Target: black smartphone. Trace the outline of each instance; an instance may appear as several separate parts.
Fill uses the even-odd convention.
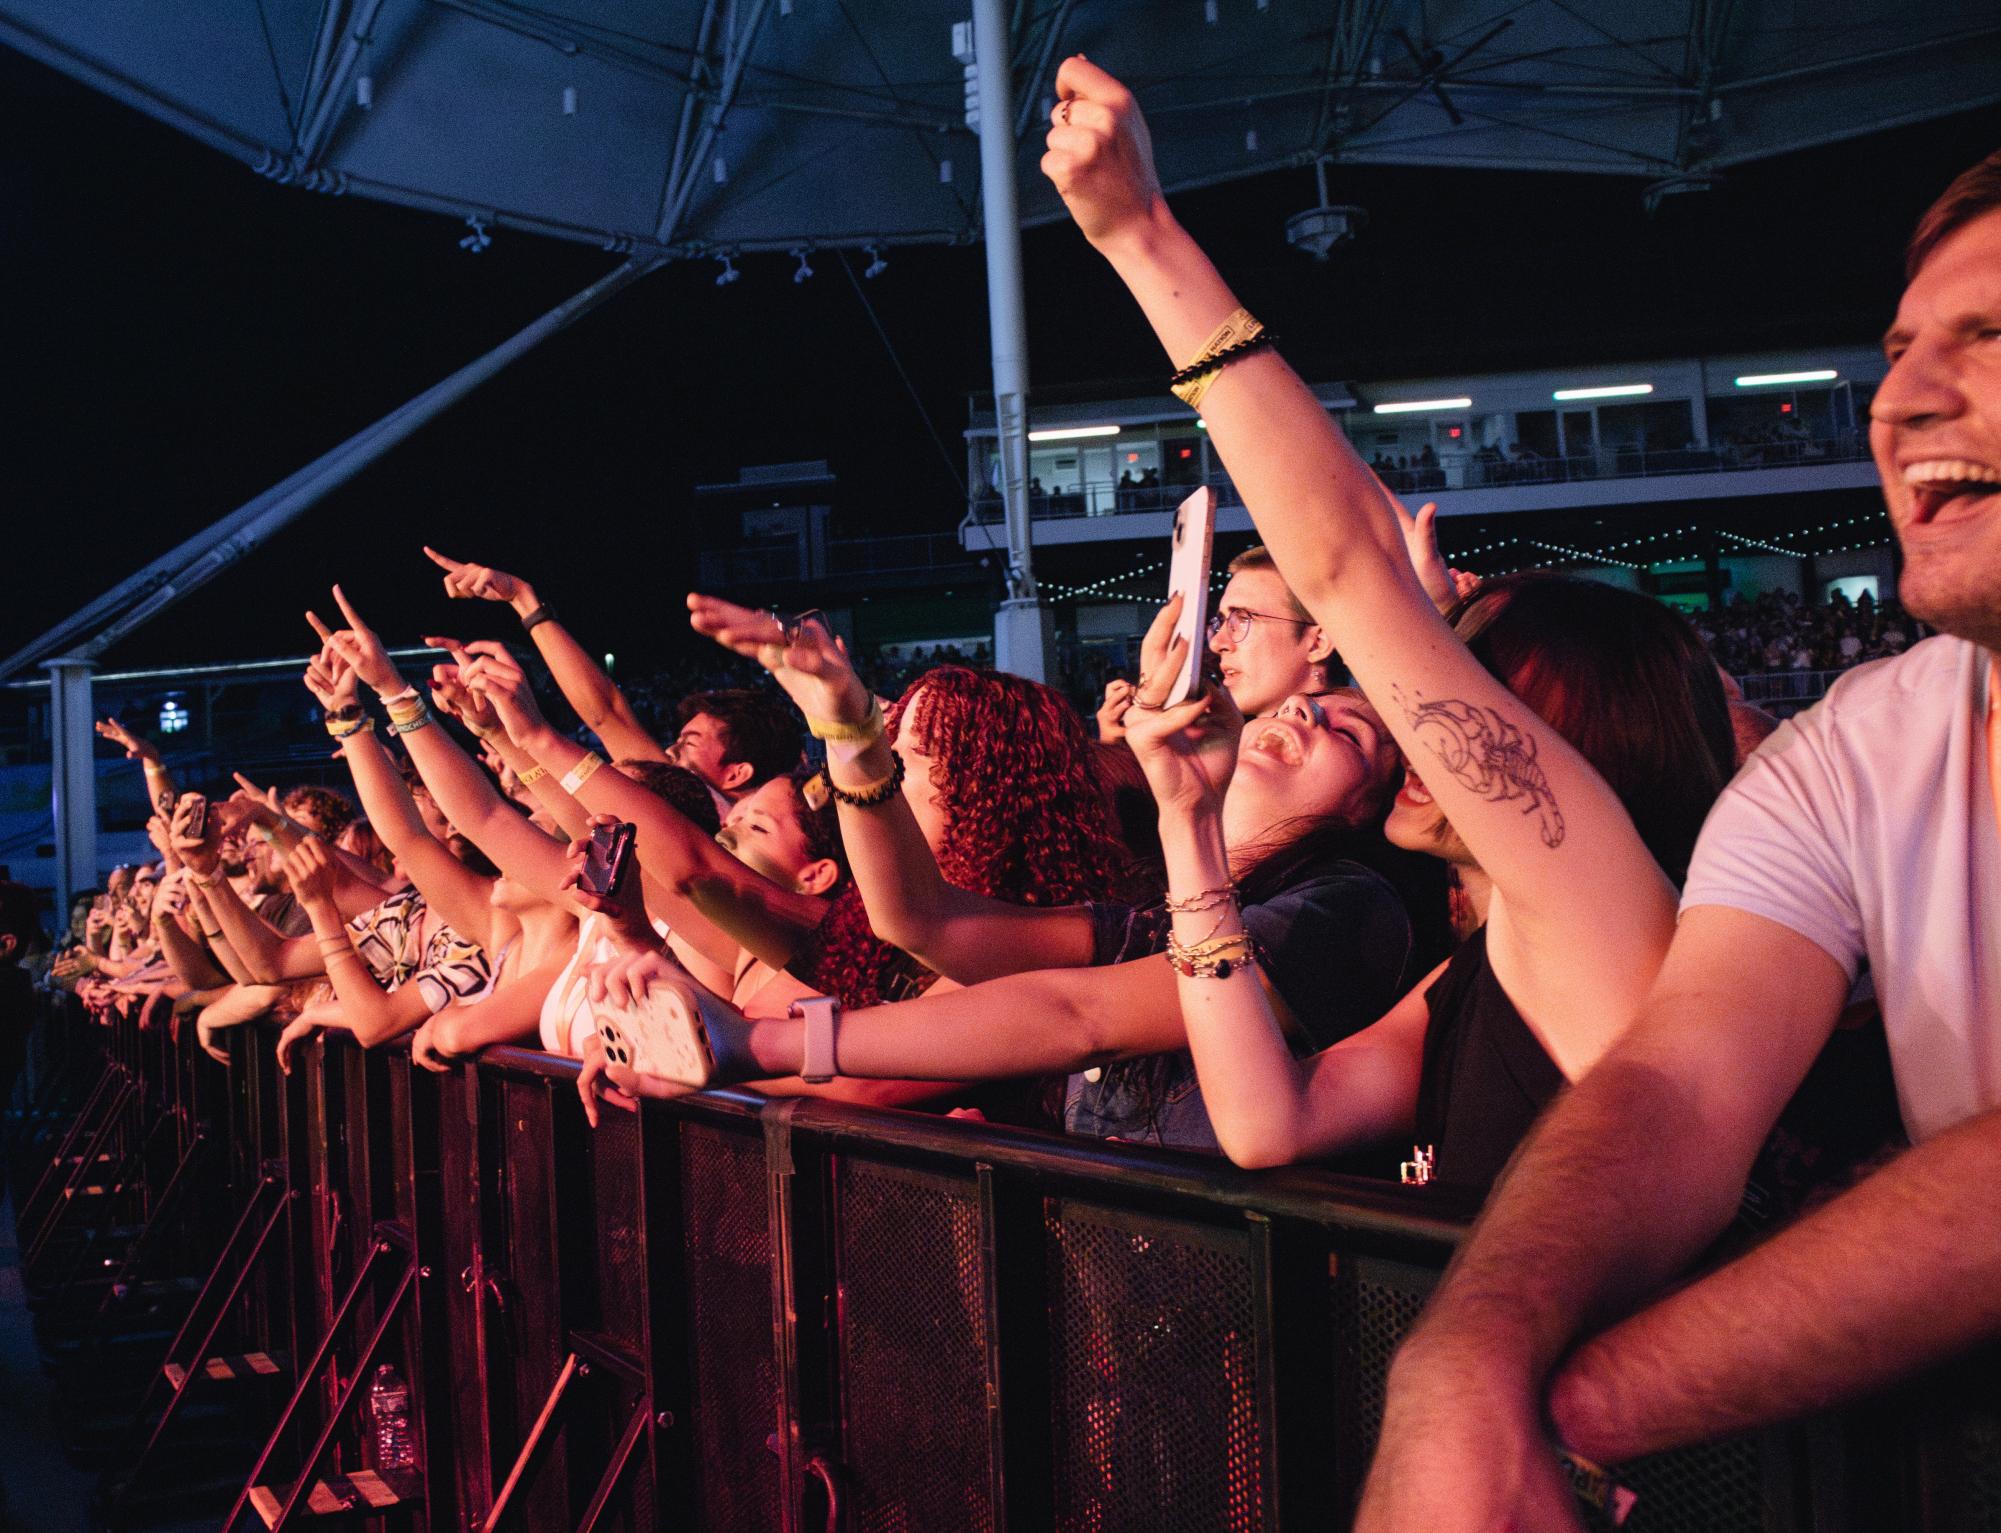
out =
[[[593,828],[590,847],[577,886],[584,892],[603,897],[613,896],[621,884],[636,836],[636,826],[628,822]]]

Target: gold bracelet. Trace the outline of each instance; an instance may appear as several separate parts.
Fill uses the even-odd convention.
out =
[[[546,767],[538,764],[518,775],[518,780],[522,786],[529,786],[541,780],[548,775]]]
[[[1236,904],[1239,892],[1233,883],[1215,888],[1203,890],[1184,899],[1178,899],[1170,893],[1162,898],[1163,909],[1170,913],[1198,913],[1217,908],[1225,904]]]
[[[1202,398],[1220,374],[1222,360],[1217,354],[1244,346],[1263,334],[1265,328],[1245,308],[1240,307],[1217,328],[1199,350],[1195,359],[1175,374],[1176,381],[1170,383],[1170,390],[1192,409],[1198,407]]]
[[[560,785],[565,792],[574,796],[595,772],[605,764],[602,758],[594,751],[588,751],[560,780]]]
[[[869,744],[880,738],[885,730],[885,723],[879,699],[871,696],[868,716],[856,723],[823,720],[807,717],[806,722],[811,736],[824,741]]]
[[[1174,971],[1183,977],[1226,979],[1239,972],[1255,967],[1261,959],[1255,943],[1248,933],[1237,933],[1226,936],[1215,936],[1198,943],[1183,945],[1170,934],[1165,955]]]

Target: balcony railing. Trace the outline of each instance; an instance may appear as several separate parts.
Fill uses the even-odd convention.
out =
[[[1565,456],[1465,457],[1434,465],[1376,468],[1389,488],[1402,494],[1625,480],[1774,468],[1796,468],[1867,460],[1867,442],[1853,435],[1838,438],[1718,443],[1709,448],[1642,449],[1622,448]],[[1172,510],[1201,480],[1175,485],[1130,486],[1111,481],[1091,481],[1031,496],[1032,517],[1038,521],[1056,520]],[[1000,498],[988,493],[974,500],[971,515],[982,524],[1002,521]],[[1226,475],[1218,470],[1208,478],[1223,505],[1241,505],[1241,499]]]

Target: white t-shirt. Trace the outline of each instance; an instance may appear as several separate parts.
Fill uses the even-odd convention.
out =
[[[1881,1004],[1903,1120],[1914,1144],[2001,1102],[2001,846],[1986,761],[1987,652],[1968,641],[1939,635],[1896,658],[1867,664],[1840,678],[1819,705],[1782,725],[1748,760],[1706,821],[1692,862],[1681,909],[1718,904],[1762,916],[1805,936],[1840,963],[1852,983],[1866,959]]]

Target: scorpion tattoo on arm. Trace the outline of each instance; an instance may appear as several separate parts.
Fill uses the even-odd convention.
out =
[[[1400,694],[1396,697],[1411,725],[1454,778],[1480,797],[1493,802],[1522,801],[1522,815],[1538,817],[1541,840],[1551,849],[1561,846],[1565,833],[1565,822],[1537,756],[1536,742],[1497,710],[1454,699],[1416,703]]]

